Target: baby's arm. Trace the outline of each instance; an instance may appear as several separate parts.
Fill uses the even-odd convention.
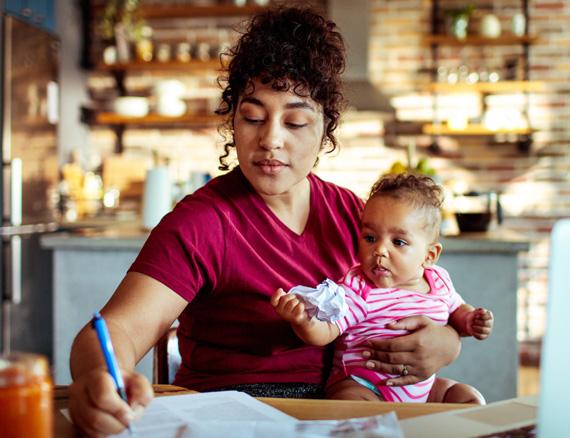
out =
[[[291,324],[294,331],[305,343],[318,346],[327,345],[339,336],[339,329],[335,324],[319,320],[315,317],[310,318],[306,311],[304,305],[295,294],[287,294],[283,289],[279,288],[271,298],[271,303],[279,315]]]
[[[450,315],[449,324],[462,336],[472,336],[479,340],[484,340],[489,336],[492,330],[494,320],[492,312],[483,308],[475,308],[468,304],[462,304]]]

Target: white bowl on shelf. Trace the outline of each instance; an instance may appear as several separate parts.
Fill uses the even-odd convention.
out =
[[[179,117],[185,114],[187,109],[187,106],[185,102],[179,99],[167,98],[162,98],[157,101],[156,108],[157,113],[162,116],[171,117]]]
[[[144,97],[127,96],[123,96],[117,98],[114,103],[113,107],[115,112],[120,115],[128,117],[143,117],[147,115],[149,111],[149,104],[148,99]]]

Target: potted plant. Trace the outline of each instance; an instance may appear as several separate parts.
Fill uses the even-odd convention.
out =
[[[139,8],[140,0],[109,0],[106,4],[98,29],[102,38],[107,41],[109,45],[115,45],[119,61],[126,62],[130,59],[130,44],[140,39],[146,23],[141,17]]]
[[[470,19],[476,7],[472,4],[468,4],[462,8],[449,10],[445,13],[449,20],[449,23],[448,27],[451,34],[455,37],[459,39],[465,39],[467,35],[468,28]]]

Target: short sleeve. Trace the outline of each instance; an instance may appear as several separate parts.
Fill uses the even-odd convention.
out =
[[[152,231],[129,271],[142,273],[155,279],[171,289],[185,299],[190,302],[202,288],[214,289],[219,275],[224,253],[224,239],[222,222],[216,210],[202,201],[196,200],[189,196],[179,203],[172,212],[166,215]]]
[[[465,302],[459,293],[455,289],[449,274],[445,269],[439,266],[434,266],[426,271],[430,278],[431,287],[434,288],[437,295],[444,296],[449,309],[449,313],[453,312],[460,306],[465,303]]]

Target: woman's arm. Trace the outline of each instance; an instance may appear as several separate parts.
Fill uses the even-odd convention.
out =
[[[145,377],[134,372],[135,365],[153,346],[188,304],[183,298],[161,283],[145,275],[137,273],[128,273],[101,312],[107,323],[116,355],[124,377],[130,407],[120,398],[107,371],[96,335],[88,323],[79,333],[73,343],[70,360],[71,373],[74,381],[70,388],[70,413],[76,425],[89,437],[121,432],[136,413],[141,412],[153,397],[152,387]]]
[[[392,329],[404,329],[413,332],[393,339],[371,340],[367,341],[370,349],[363,353],[366,367],[372,369],[402,376],[387,381],[387,385],[408,385],[424,380],[455,360],[459,354],[461,347],[460,336],[451,326],[441,326],[434,323],[430,318],[423,316],[407,317],[388,326]]]

